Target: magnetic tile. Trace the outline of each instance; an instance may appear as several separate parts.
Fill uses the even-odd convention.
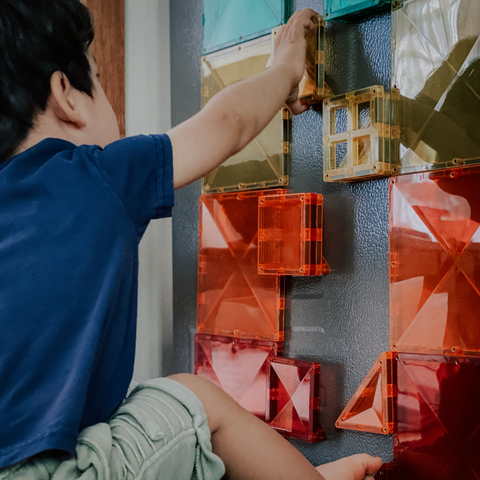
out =
[[[394,438],[394,457],[396,478],[412,480],[449,480],[453,479],[476,480],[480,477],[480,411],[478,407],[480,395],[480,359],[476,357],[462,357],[423,355],[399,353],[397,363],[398,396],[397,401],[397,426]]]
[[[394,354],[391,352],[384,352],[380,356],[353,396],[336,422],[336,427],[367,432],[385,434],[391,434],[394,430],[394,403],[395,385]]]
[[[377,13],[389,8],[392,0],[325,0],[324,9],[325,20],[334,21],[344,21],[352,18]]]
[[[298,194],[276,195],[263,196],[259,198],[259,247],[258,268],[259,274],[291,275],[308,276],[329,273],[328,265],[322,260],[322,237],[323,199],[322,195],[310,193],[302,193]]]
[[[249,144],[242,150],[228,159],[220,166],[202,179],[202,193],[220,193],[288,185],[290,141],[291,115],[287,108],[282,108],[262,132]],[[202,84],[202,109],[211,98],[225,88],[229,86],[259,74],[271,65],[273,50],[272,34],[241,45],[220,51],[203,57],[201,66]]]
[[[390,179],[390,293],[391,349],[405,352],[476,355],[480,353],[480,199],[478,192],[480,181],[480,167],[470,167],[446,171],[418,173]]]
[[[400,90],[396,119],[400,134],[401,173],[452,168],[480,163],[480,132],[477,127],[480,121],[480,3],[473,0],[404,0],[402,8],[394,8],[392,12],[393,57],[392,84]]]
[[[233,336],[279,341],[283,341],[284,301],[284,277],[259,275],[257,270],[258,254],[258,198],[267,194],[286,194],[284,189],[266,191],[240,192],[236,194],[226,194],[204,195],[200,197],[200,217],[197,328],[198,333]]]
[[[316,442],[326,440],[325,434],[319,423],[319,395],[320,367],[318,363],[275,357],[268,360],[269,364],[268,374],[269,382],[269,400],[267,405],[266,421],[284,436],[298,439],[309,442]]]
[[[335,96],[325,100],[323,104],[324,132],[324,180],[329,183],[338,181],[347,182],[379,177],[388,176],[397,172],[399,154],[398,145],[400,135],[398,129],[394,124],[396,103],[398,95],[397,90],[393,89],[391,93],[385,93],[382,86],[375,86]]]
[[[334,95],[325,83],[325,54],[324,50],[325,40],[325,22],[323,16],[319,15],[314,18],[317,24],[317,28],[306,32],[305,36],[307,44],[306,57],[306,66],[304,75],[299,87],[299,98],[302,103],[307,104],[312,104],[322,102],[324,98]],[[272,30],[273,42],[278,34],[282,27],[278,27]]]
[[[273,27],[286,23],[291,13],[291,0],[203,0],[203,53],[206,54],[232,46],[261,36],[270,33]]]
[[[195,374],[212,381],[224,390],[243,407],[263,420],[265,419],[267,396],[267,371],[269,358],[281,354],[281,343],[267,341],[236,338],[222,336],[204,335],[197,334],[195,338]]]

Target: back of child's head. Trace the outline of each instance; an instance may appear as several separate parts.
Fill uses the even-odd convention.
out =
[[[94,37],[93,23],[88,10],[79,0],[0,0],[0,162],[9,158],[26,138],[34,126],[36,116],[45,111],[50,94],[50,78],[56,70],[64,73],[73,87],[91,96],[93,88],[88,52],[89,47]]]

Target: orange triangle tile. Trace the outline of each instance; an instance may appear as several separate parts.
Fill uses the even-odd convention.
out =
[[[393,409],[394,391],[395,387],[393,361],[394,354],[391,352],[384,352],[380,356],[353,396],[336,422],[336,428],[355,430],[374,433],[387,434],[393,433],[394,426]]]

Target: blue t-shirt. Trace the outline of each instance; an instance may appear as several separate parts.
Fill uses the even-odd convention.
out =
[[[86,427],[108,419],[125,397],[133,372],[137,307],[138,243],[151,219],[170,216],[174,198],[173,183],[172,148],[168,135],[132,137],[118,141],[102,149],[96,146],[76,146],[60,139],[47,139],[26,151],[0,164],[0,469],[46,449],[60,449],[73,454],[79,432]]]

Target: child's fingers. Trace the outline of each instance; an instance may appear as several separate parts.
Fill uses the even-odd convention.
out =
[[[316,22],[312,19],[319,14],[312,9],[307,8],[302,10],[295,12],[290,19],[287,24],[298,24],[302,25],[306,29],[313,29],[317,27]]]
[[[327,480],[338,480],[342,479],[347,480],[371,480],[371,475],[380,469],[382,464],[381,459],[377,457],[375,458],[365,454],[360,454],[340,459],[334,462],[317,467],[317,471]]]
[[[279,47],[285,36],[291,41],[297,41],[301,38],[304,42],[304,35],[305,29],[313,29],[317,27],[317,23],[312,19],[318,14],[313,10],[308,8],[294,13],[286,25],[278,29],[275,42],[275,50]]]
[[[373,457],[367,454],[357,454],[343,459],[349,466],[349,468],[354,475],[354,480],[363,480],[365,477],[365,475],[370,475],[376,472],[381,468],[382,464],[382,460],[378,457]]]
[[[372,474],[376,472],[381,468],[382,464],[382,460],[378,457],[373,457],[367,454],[358,454],[347,458],[351,461],[351,462],[357,464],[358,468],[362,469],[366,474]]]
[[[376,472],[381,468],[383,463],[381,458],[379,457],[373,457],[369,455],[365,455],[368,468],[367,467],[366,471],[368,474],[372,474]]]
[[[287,104],[287,107],[293,115],[298,115],[308,110],[309,108],[308,106],[303,104],[297,99],[295,102]]]

